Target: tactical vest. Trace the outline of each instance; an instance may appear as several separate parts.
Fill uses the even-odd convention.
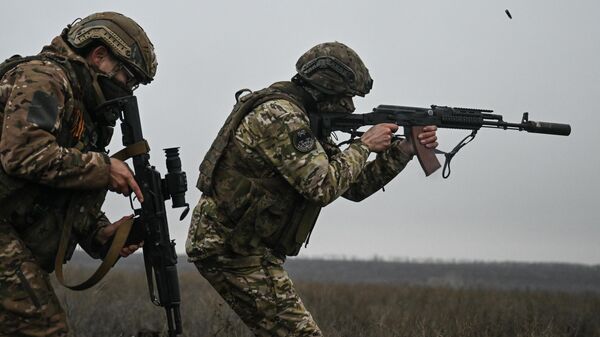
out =
[[[245,246],[255,247],[265,245],[281,255],[293,256],[297,255],[302,245],[308,238],[317,219],[321,207],[315,203],[308,201],[300,194],[279,174],[262,174],[269,172],[268,168],[258,174],[252,173],[251,160],[246,160],[247,154],[232,141],[234,134],[244,117],[261,104],[276,99],[285,99],[304,109],[304,105],[291,95],[293,84],[286,82],[279,82],[270,87],[240,97],[242,93],[248,89],[241,90],[236,93],[237,102],[200,165],[200,174],[197,185],[198,189],[206,195],[215,199],[219,209],[230,221],[226,225],[232,229],[229,244],[234,251],[243,251]],[[221,185],[216,185],[214,181],[219,181]]]
[[[79,228],[89,228],[93,230],[106,194],[106,190],[98,191],[91,191],[85,193],[53,188],[8,175],[0,165],[0,224],[9,225],[14,227],[23,241],[36,257],[42,268],[49,272],[54,268],[54,263],[62,226],[65,220],[66,212],[69,207],[78,207],[79,211],[76,217],[72,222],[76,222]],[[71,125],[63,125],[59,131],[56,140],[59,145],[64,147],[77,148],[83,152],[92,151],[105,151],[94,147],[98,137],[94,123],[91,119],[82,100],[82,95],[77,84],[81,70],[76,68],[65,58],[55,55],[40,54],[35,56],[21,57],[17,54],[0,64],[0,80],[9,71],[22,63],[37,60],[52,61],[64,70],[68,77],[75,97],[75,107],[81,111],[82,118],[79,122],[84,128],[84,132],[80,140],[74,140]],[[6,102],[0,102],[0,136],[2,133],[3,116]],[[74,233],[67,257],[69,259],[76,245]]]

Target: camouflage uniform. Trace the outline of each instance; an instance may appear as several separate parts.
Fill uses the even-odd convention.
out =
[[[110,223],[100,210],[110,181],[110,160],[105,150],[111,138],[116,116],[102,104],[109,100],[131,95],[135,85],[151,83],[155,74],[157,64],[153,46],[142,28],[133,20],[119,13],[103,12],[93,14],[69,26],[36,56],[26,58],[12,57],[0,66],[0,336],[66,336],[68,328],[65,315],[48,280],[48,273],[53,271],[64,222],[68,221],[72,228],[69,246],[66,253],[67,260],[78,243],[91,257],[101,257],[102,246],[96,241],[98,231]],[[83,56],[102,45],[110,56],[108,66],[115,65],[110,74],[100,71],[97,61],[92,67]]]
[[[401,171],[412,157],[404,154],[396,142],[387,152],[378,155],[374,161],[368,162],[369,148],[360,141],[354,142],[342,151],[331,139],[315,139],[310,130],[307,108],[295,85],[288,82],[273,85],[288,91],[289,99],[281,98],[266,101],[255,107],[242,118],[215,169],[211,190],[201,187],[204,193],[194,211],[186,245],[186,251],[191,261],[257,336],[322,336],[320,330],[304,306],[283,266],[285,255],[295,255],[297,250],[288,251],[278,243],[288,228],[306,213],[298,214],[298,209],[307,209],[303,205],[316,206],[317,211],[312,213],[309,230],[297,235],[301,244],[309,233],[321,207],[327,205],[340,196],[356,201],[362,200],[382,187]]]
[[[60,36],[42,51],[44,58],[20,64],[5,75],[0,82],[1,91],[0,100],[5,106],[2,116],[2,129],[0,143],[0,159],[2,166],[2,192],[7,192],[11,183],[19,181],[24,185],[10,199],[14,199],[0,206],[0,336],[61,336],[67,333],[66,318],[48,280],[48,272],[52,271],[61,231],[61,227],[69,201],[70,190],[82,190],[101,191],[108,186],[110,162],[106,154],[97,150],[95,142],[99,139],[98,131],[91,120],[79,95],[84,90],[57,60],[62,60],[86,66],[86,61],[71,50]],[[109,221],[99,213],[89,214],[91,221],[76,224],[73,237],[91,254],[97,250],[95,239],[96,232]]]

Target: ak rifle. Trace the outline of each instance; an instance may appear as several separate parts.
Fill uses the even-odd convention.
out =
[[[571,131],[571,125],[529,120],[529,114],[525,112],[520,123],[505,122],[502,115],[492,114],[493,110],[464,108],[433,105],[429,108],[388,105],[378,105],[372,112],[363,114],[329,113],[325,114],[315,113],[310,115],[311,130],[319,138],[328,137],[332,132],[339,131],[349,133],[352,139],[364,133],[357,130],[363,126],[374,125],[382,123],[391,123],[404,127],[404,137],[410,138],[415,147],[416,155],[427,177],[441,167],[435,153],[443,153],[446,157],[443,173],[443,177],[447,178],[450,174],[450,162],[453,156],[464,146],[474,139],[478,131],[482,128],[488,128],[524,131],[534,133],[568,136]],[[461,129],[472,130],[471,134],[463,139],[453,150],[447,153],[427,148],[418,141],[417,137],[422,131],[424,126],[434,125],[440,128]]]
[[[182,333],[179,283],[176,265],[177,259],[174,240],[170,239],[165,203],[167,199],[172,199],[172,208],[186,207],[179,220],[184,218],[189,211],[189,206],[186,202],[185,195],[187,188],[186,174],[182,171],[178,148],[165,149],[167,169],[168,173],[163,180],[155,167],[150,164],[149,147],[143,136],[136,96],[126,96],[105,103],[113,108],[113,113],[120,118],[124,149],[124,157],[131,158],[133,162],[134,175],[144,197],[140,208],[135,208],[131,201],[135,216],[135,221],[127,242],[133,244],[143,241],[143,253],[147,282],[152,303],[165,309],[167,318],[168,336],[173,337]]]

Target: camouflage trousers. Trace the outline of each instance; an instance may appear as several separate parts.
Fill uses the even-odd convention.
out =
[[[0,223],[0,337],[37,336],[67,336],[68,327],[65,314],[51,286],[48,274],[38,266],[33,255],[17,235],[12,226]]]
[[[283,267],[284,260],[270,254],[262,256],[224,256],[212,257],[194,262],[200,272],[211,284],[256,336],[263,337],[278,336],[293,337],[322,336],[321,332],[311,315],[306,309],[298,295],[291,280]]]

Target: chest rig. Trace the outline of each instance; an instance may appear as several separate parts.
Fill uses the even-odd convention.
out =
[[[289,82],[279,82],[267,88],[252,93],[247,88],[236,93],[236,104],[222,127],[200,166],[200,174],[197,185],[198,189],[215,200],[219,209],[230,221],[225,225],[231,229],[229,244],[234,251],[243,254],[246,247],[256,247],[265,245],[281,255],[292,256],[297,255],[303,243],[307,240],[319,214],[321,207],[315,203],[309,201],[301,195],[280,175],[271,168],[262,167],[253,160],[247,160],[247,155],[233,140],[235,131],[243,119],[254,109],[265,102],[277,99],[283,99],[291,102],[304,110],[305,106],[296,86]],[[250,93],[242,96],[245,91]]]

